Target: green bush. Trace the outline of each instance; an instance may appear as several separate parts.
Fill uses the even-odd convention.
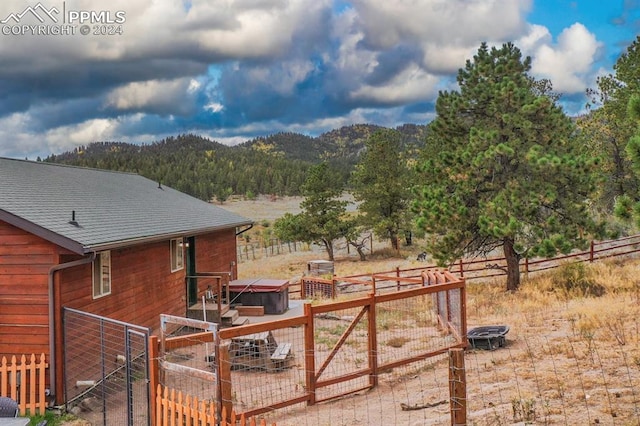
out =
[[[606,292],[606,288],[597,282],[584,263],[568,263],[557,268],[554,272],[552,278],[554,288],[561,289],[567,296],[590,297],[600,297]]]

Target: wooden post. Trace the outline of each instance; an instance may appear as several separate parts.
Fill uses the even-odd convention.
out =
[[[304,328],[305,364],[305,373],[306,391],[308,398],[307,405],[314,405],[316,397],[315,363],[314,319],[311,304],[306,302],[304,305],[304,315],[306,319],[306,323]]]
[[[331,298],[334,299],[337,297],[336,286],[337,288],[337,280],[335,279],[335,275],[333,275],[331,283]]]
[[[229,349],[229,344],[226,343],[219,346],[219,354],[220,358],[219,363],[219,368],[220,378],[219,376],[221,397],[222,410],[228,417],[231,413],[233,408],[232,405],[232,392],[231,371],[231,367]],[[230,419],[225,418],[221,420],[227,421]]]
[[[595,245],[593,240],[591,240],[590,245],[590,255],[589,260],[591,264],[594,260],[594,245]]]
[[[467,337],[467,331],[466,298],[466,282],[464,282],[462,287],[460,290],[460,309],[459,316],[460,314],[461,333],[461,337],[466,348],[469,343]]]
[[[378,363],[377,354],[378,352],[376,318],[376,301],[375,292],[370,295],[370,300],[368,314],[368,323],[369,345],[368,349],[369,355],[369,367],[371,371],[369,378],[369,382],[372,389],[378,386]]]
[[[154,335],[149,336],[148,345],[149,348],[148,353],[149,385],[150,413],[151,425],[153,426],[158,424],[159,419],[156,418],[156,404],[159,374],[159,358],[158,354],[159,346],[158,337]]]
[[[459,261],[459,265],[460,277],[464,277],[464,263],[462,257]]]
[[[449,349],[449,380],[450,400],[451,426],[466,425],[466,383],[464,357],[464,349],[459,348]]]
[[[400,270],[399,266],[396,266],[396,276],[398,279],[396,280],[397,290],[398,291],[400,291],[401,287],[400,286],[400,279],[399,281],[400,274]]]

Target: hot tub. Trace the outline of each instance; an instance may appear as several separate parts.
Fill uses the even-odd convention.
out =
[[[289,280],[266,279],[261,278],[259,279],[252,279],[234,280],[229,283],[229,287],[230,297],[233,304],[240,304],[244,306],[264,306],[264,314],[282,314],[288,310],[288,294]]]

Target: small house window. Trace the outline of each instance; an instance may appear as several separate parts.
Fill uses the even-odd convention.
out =
[[[110,251],[105,251],[97,254],[96,258],[93,263],[93,298],[98,298],[107,295],[111,293],[111,270]]]
[[[171,261],[171,272],[175,272],[184,268],[184,258],[183,241],[181,237],[177,239],[173,239],[170,241]]]

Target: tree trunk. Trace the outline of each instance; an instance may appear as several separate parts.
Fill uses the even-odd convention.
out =
[[[366,238],[360,242],[349,240],[347,240],[347,246],[351,245],[354,246],[358,253],[360,258],[360,261],[366,261],[365,245],[366,239]]]
[[[332,243],[332,241],[328,241],[323,239],[324,240],[322,240],[329,258],[328,260],[330,261],[334,261],[334,249]]]
[[[396,233],[390,232],[390,238],[392,249],[396,251],[399,251],[399,245],[398,236]]]
[[[513,239],[509,238],[505,238],[503,241],[503,249],[507,264],[507,291],[517,291],[519,287],[520,283],[520,274],[519,265],[520,255],[515,251],[514,247],[514,243]]]

